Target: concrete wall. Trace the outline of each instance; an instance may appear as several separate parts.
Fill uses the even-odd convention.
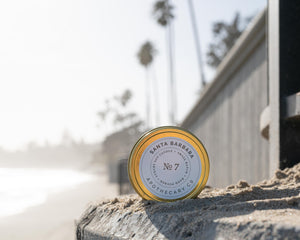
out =
[[[215,79],[204,90],[198,102],[184,121],[183,120],[182,126],[195,133],[205,146],[208,152],[211,165],[211,169],[208,184],[214,186],[225,186],[229,184],[234,183],[241,179],[254,183],[269,177],[269,170],[268,141],[261,136],[259,125],[260,115],[268,103],[267,61],[265,15],[265,11],[258,16],[254,20],[251,25],[243,34],[218,68]]]

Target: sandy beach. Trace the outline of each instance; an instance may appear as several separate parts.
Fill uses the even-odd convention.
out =
[[[236,184],[223,188],[215,188],[207,187],[200,194],[197,199],[187,199],[170,203],[142,200],[138,195],[127,195],[96,203],[88,208],[79,222],[77,232],[77,239],[94,239],[104,236],[108,238],[118,237],[124,239],[225,239],[300,239],[300,163],[292,168],[283,170],[277,170],[272,178],[253,185],[241,180]]]
[[[45,203],[26,209],[23,213],[6,217],[0,218],[0,226],[1,240],[42,240],[56,240],[75,239],[75,219],[78,219],[89,202],[117,195],[117,185],[108,183],[108,179],[106,173],[103,171],[102,173],[98,173],[96,178],[92,181],[80,184],[59,193],[50,194]]]

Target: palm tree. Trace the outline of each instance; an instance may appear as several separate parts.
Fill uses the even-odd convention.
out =
[[[172,12],[174,8],[169,2],[168,0],[158,0],[154,5],[153,11],[153,15],[159,25],[163,27],[166,27],[167,31],[167,39],[169,47],[168,51],[169,57],[169,65],[170,87],[170,91],[171,95],[170,100],[171,105],[170,114],[170,119],[172,124],[175,124],[176,106],[176,89],[175,85],[174,66],[173,60],[174,54],[174,46],[173,29],[171,23],[174,16]]]
[[[200,87],[202,88],[206,83],[203,67],[203,64],[201,54],[200,40],[199,38],[197,24],[194,10],[193,1],[194,0],[188,0],[189,9],[191,18],[192,25],[194,38],[196,47],[196,51],[197,55],[200,77],[201,85]]]
[[[216,68],[221,62],[226,55],[233,46],[236,41],[242,33],[245,28],[251,19],[253,17],[248,17],[243,20],[244,24],[242,24],[239,13],[236,13],[235,17],[231,23],[227,23],[222,21],[215,22],[213,25],[213,33],[214,37],[213,42],[209,45],[209,49],[207,53],[207,64],[212,67]]]
[[[155,55],[157,51],[156,50],[151,42],[147,41],[140,47],[140,48],[137,54],[138,59],[141,65],[145,67],[146,71],[146,82],[145,86],[146,106],[146,128],[150,127],[149,126],[150,118],[150,89],[149,84],[150,86],[149,73],[149,68],[153,61]]]

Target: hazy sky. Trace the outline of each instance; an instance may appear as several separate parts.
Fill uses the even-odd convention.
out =
[[[141,44],[147,40],[151,40],[159,51],[154,63],[156,76],[159,82],[161,125],[168,125],[168,74],[167,70],[165,30],[157,25],[151,14],[154,0],[113,0],[109,1],[99,0],[14,0],[0,2],[0,108],[1,112],[0,129],[0,146],[11,149],[23,148],[30,140],[42,144],[46,141],[58,144],[64,131],[68,131],[76,140],[83,139],[90,142],[101,140],[107,131],[112,131],[112,126],[98,127],[99,121],[96,113],[103,108],[105,99],[120,93],[129,87],[134,93],[130,108],[144,117],[145,93],[144,85],[145,73],[137,61],[136,54]],[[196,57],[187,1],[173,0],[175,7],[175,58],[178,106],[178,121],[180,122],[189,111],[197,99],[197,91],[200,87]],[[197,17],[203,57],[212,38],[211,29],[212,23],[217,20],[231,21],[237,10],[244,16],[256,14],[266,5],[266,0],[193,0]],[[205,66],[205,72],[209,78],[213,77],[213,72]]]

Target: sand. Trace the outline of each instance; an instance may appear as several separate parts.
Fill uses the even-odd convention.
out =
[[[50,195],[46,202],[43,204],[27,209],[24,213],[4,218],[0,218],[0,239],[3,240],[58,240],[75,239],[75,219],[79,217],[91,200],[100,199],[104,197],[115,196],[117,195],[117,185],[108,183],[108,178],[106,174],[102,173],[95,180],[81,184],[72,189],[68,189],[64,192]]]
[[[96,202],[89,206],[78,222],[77,239],[95,239],[96,236],[117,237],[121,239],[201,239],[300,239],[300,163],[290,169],[276,171],[273,178],[251,185],[244,181],[240,181],[236,184],[222,189],[206,187],[196,199],[183,200],[171,203],[165,203],[142,200],[138,195],[128,195]]]
[[[96,180],[82,184],[58,194],[52,194],[44,204],[30,208],[24,213],[0,219],[0,239],[7,240],[27,239],[34,240],[40,239],[51,240],[74,239],[75,235],[75,219],[79,219],[78,237],[82,236],[92,230],[96,234],[103,233],[109,236],[116,235],[120,237],[138,239],[198,239],[203,236],[207,239],[284,239],[283,236],[290,240],[300,238],[300,164],[292,168],[276,172],[273,178],[251,185],[244,181],[221,189],[206,187],[197,199],[184,200],[172,203],[162,203],[143,200],[135,194],[117,197],[117,186],[108,183],[106,174],[102,173]],[[224,238],[219,238],[221,233]]]

